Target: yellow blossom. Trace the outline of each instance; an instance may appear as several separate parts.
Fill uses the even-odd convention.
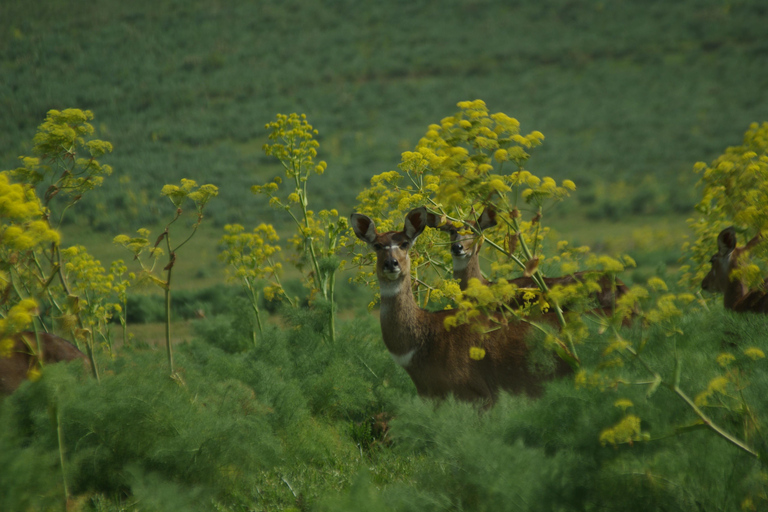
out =
[[[717,356],[716,360],[718,364],[722,367],[726,367],[727,366],[735,360],[735,356],[729,353],[722,353]]]
[[[470,347],[469,352],[470,358],[476,360],[481,360],[485,357],[486,353],[486,352],[483,348],[477,347]]]

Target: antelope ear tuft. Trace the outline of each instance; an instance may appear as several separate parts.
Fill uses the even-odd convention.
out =
[[[375,241],[377,234],[374,221],[367,216],[362,214],[353,213],[350,217],[350,223],[357,237],[370,245]]]

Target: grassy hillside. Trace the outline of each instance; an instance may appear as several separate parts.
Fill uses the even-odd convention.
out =
[[[374,174],[396,167],[401,151],[412,148],[427,126],[454,111],[457,100],[483,98],[492,110],[518,117],[524,131],[539,130],[548,137],[528,166],[537,174],[572,178],[580,188],[573,209],[593,217],[688,211],[693,200],[691,164],[716,157],[726,145],[736,144],[750,122],[768,119],[768,40],[765,36],[768,8],[762,0],[677,2],[557,0],[543,2],[471,1],[407,1],[368,3],[341,1],[232,2],[218,1],[165,2],[98,0],[88,3],[45,0],[39,2],[3,1],[0,10],[0,169],[15,168],[17,155],[29,153],[31,139],[48,109],[74,107],[94,110],[99,136],[114,143],[114,153],[104,160],[115,168],[115,176],[81,210],[95,226],[114,232],[136,228],[135,222],[149,222],[165,204],[158,196],[161,185],[186,177],[219,185],[223,196],[209,210],[217,222],[273,220],[264,200],[252,196],[247,188],[278,173],[276,165],[260,151],[266,135],[264,125],[277,113],[304,112],[320,132],[320,156],[330,164],[317,207],[351,210],[357,193]]]

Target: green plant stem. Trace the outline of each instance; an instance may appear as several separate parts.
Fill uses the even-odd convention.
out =
[[[699,418],[705,426],[730,443],[751,456],[760,460],[760,455],[739,439],[727,432],[706,415],[684,391],[675,383],[669,383],[665,382],[664,386],[669,389],[685,402]],[[633,348],[629,347],[626,349],[647,371],[653,375],[655,379],[664,382],[660,374],[653,369]]]
[[[760,460],[759,454],[751,449],[743,442],[730,434],[716,424],[677,386],[669,386],[671,390],[687,404],[707,427],[732,444],[748,454]]]
[[[484,239],[494,248],[507,256],[523,269],[525,269],[525,264],[516,256],[510,253],[488,238]],[[549,291],[547,286],[540,271],[537,269],[531,276],[534,281],[542,292],[545,293]],[[554,311],[557,317],[559,324],[564,328],[567,324],[562,309],[557,303],[554,303]],[[573,341],[568,339],[568,349],[575,362],[579,360]],[[520,238],[521,247],[527,259],[532,258],[532,255],[524,240]],[[519,225],[516,220],[513,220],[513,229],[519,233]]]
[[[67,504],[70,496],[68,488],[64,449],[64,440],[63,438],[64,434],[58,405],[53,404],[52,418],[56,425],[58,450],[62,479],[62,483],[64,495],[65,511],[67,508],[66,504]]]
[[[314,245],[314,238],[311,236],[304,236],[307,241],[311,259],[315,274],[314,280],[317,288],[321,291],[325,299],[328,299],[327,289],[323,284],[323,277],[320,270],[319,264]],[[308,215],[307,212],[306,185],[307,181],[304,181],[303,188],[301,186],[297,172],[295,178],[297,189],[301,189],[303,192],[299,201],[302,211],[304,227],[309,233],[310,228]]]
[[[335,342],[335,326],[336,322],[335,307],[335,300],[334,296],[335,290],[335,270],[329,274],[329,302],[330,306],[329,315],[329,330],[331,334],[331,343]]]
[[[260,316],[260,311],[258,307],[258,297],[257,293],[254,289],[253,285],[249,282],[247,277],[244,277],[244,286],[249,296],[249,299],[256,318],[256,322],[259,334],[262,335],[263,333],[263,327],[262,322]],[[252,340],[255,347],[257,344],[257,337],[256,332],[252,327]]]
[[[173,355],[173,350],[171,340],[171,283],[174,258],[174,253],[171,249],[170,236],[166,227],[166,240],[169,253],[169,262],[167,269],[165,288],[165,312],[166,320],[165,331],[167,354],[170,373],[171,375],[175,374]]]
[[[128,341],[127,334],[127,294],[123,300],[123,309],[122,314],[120,318],[122,326],[123,340],[123,346],[127,346]]]

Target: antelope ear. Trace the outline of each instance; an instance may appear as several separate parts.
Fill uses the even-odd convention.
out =
[[[483,211],[478,221],[477,226],[481,231],[493,227],[497,225],[496,217],[497,213],[495,208],[489,204]]]
[[[372,219],[365,215],[354,213],[350,217],[350,223],[357,237],[367,243],[372,244],[376,238],[377,235],[375,225]]]
[[[427,225],[428,219],[428,214],[426,208],[420,207],[413,210],[407,214],[404,225],[404,233],[412,241],[416,239],[423,231]]]
[[[448,226],[450,226],[446,219],[445,215],[440,215],[427,211],[427,217],[426,226],[432,228],[439,229],[443,231],[448,231],[450,230]]]
[[[737,243],[736,234],[735,228],[732,226],[725,229],[719,234],[717,239],[718,251],[718,255],[727,255],[735,249]]]

